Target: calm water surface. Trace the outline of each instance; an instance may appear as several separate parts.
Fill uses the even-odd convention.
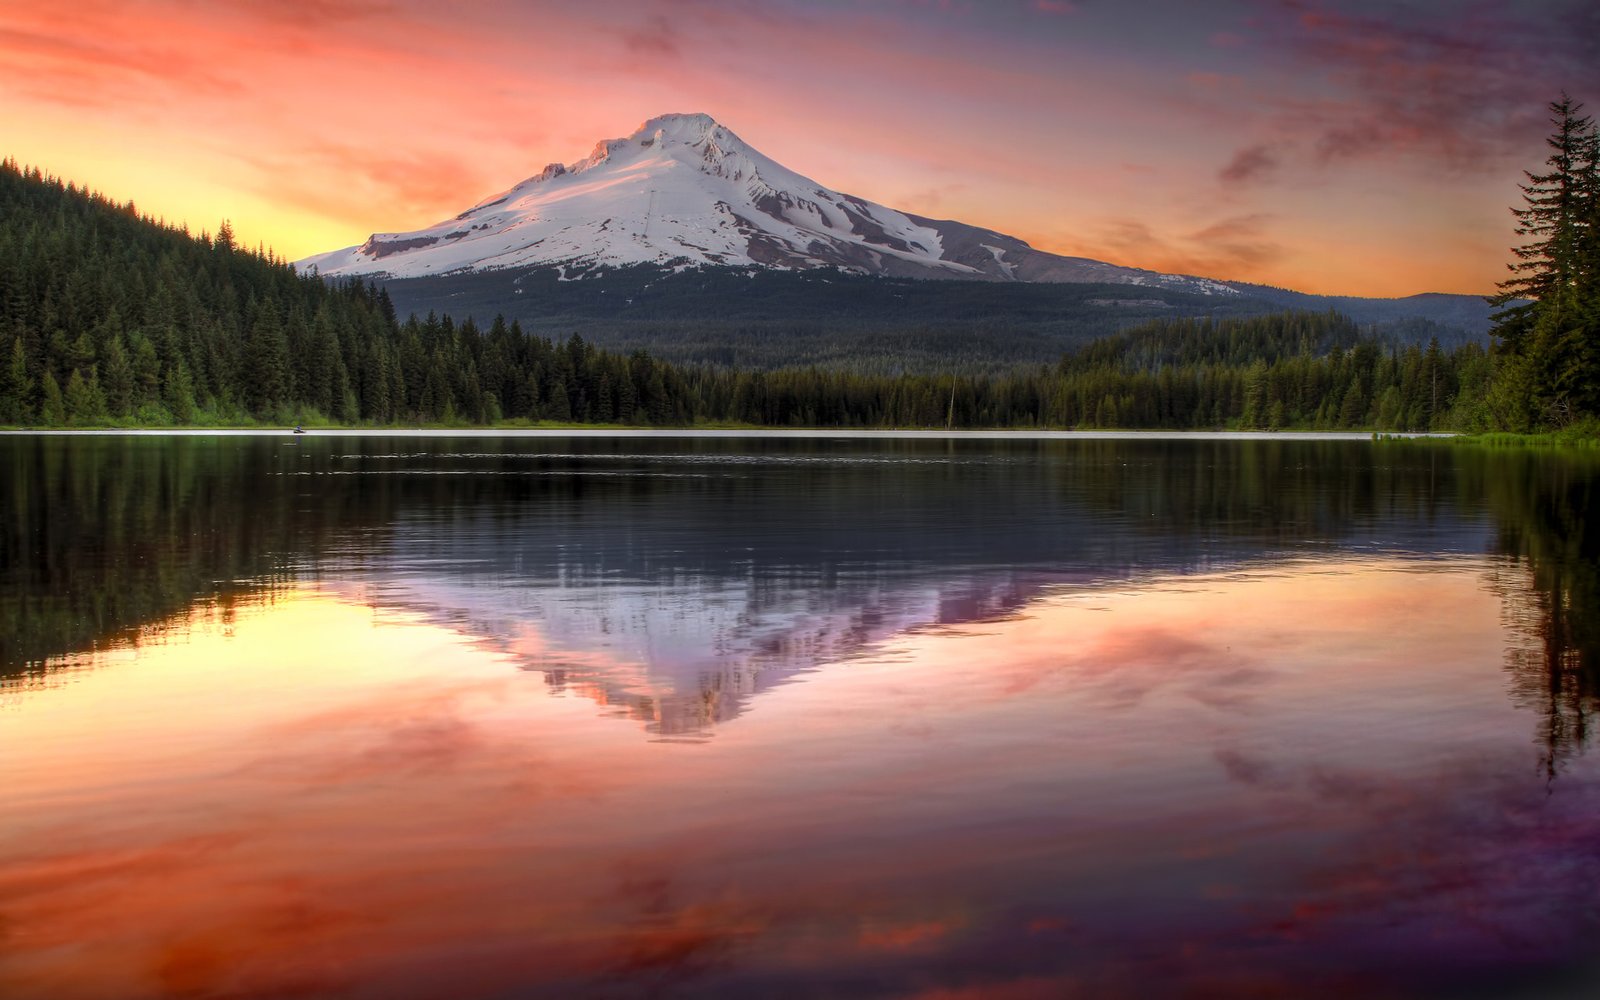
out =
[[[0,437],[0,886],[0,996],[8,998],[754,996],[1023,997],[1583,997],[1600,982],[1600,771],[1590,747],[1600,663],[1600,461],[1432,445],[1318,441],[312,437]]]

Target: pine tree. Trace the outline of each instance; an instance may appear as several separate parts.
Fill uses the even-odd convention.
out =
[[[41,380],[41,400],[39,414],[39,423],[45,426],[57,427],[65,424],[67,419],[65,405],[61,390],[53,374],[46,368]]]
[[[1600,291],[1600,136],[1592,119],[1580,114],[1582,106],[1566,95],[1549,105],[1554,130],[1548,139],[1547,173],[1525,172],[1524,207],[1512,209],[1518,223],[1516,232],[1530,241],[1513,249],[1512,277],[1501,283],[1490,304],[1500,308],[1492,334],[1496,337],[1506,376],[1520,382],[1517,391],[1532,394],[1528,406],[1540,420],[1563,424],[1600,402],[1600,307],[1593,300]],[[1516,409],[1515,401],[1506,400],[1504,406]]]
[[[9,361],[5,368],[0,370],[0,424],[27,424],[33,416],[32,402],[33,381],[29,376],[22,337],[14,338]]]
[[[65,392],[65,405],[67,421],[74,424],[96,423],[104,420],[106,407],[104,396],[99,385],[97,375],[92,368],[87,379],[81,369],[73,368]]]
[[[161,396],[161,365],[156,348],[150,339],[142,333],[136,331],[130,338],[131,356],[130,364],[133,381],[133,403],[135,407],[158,401]]]
[[[1267,399],[1268,370],[1266,361],[1259,356],[1246,372],[1245,398],[1241,424],[1247,428],[1258,428],[1267,421],[1269,410]]]
[[[183,424],[190,423],[194,418],[196,405],[192,381],[187,365],[180,359],[174,367],[168,370],[163,393],[165,405],[176,422]]]
[[[1365,391],[1360,373],[1354,376],[1344,394],[1336,420],[1339,427],[1348,428],[1361,426],[1365,421],[1367,406]]]
[[[134,409],[134,375],[119,333],[112,336],[106,347],[104,388],[107,407],[111,415],[118,418],[127,416]]]
[[[309,348],[301,357],[306,371],[303,379],[304,397],[321,413],[330,415],[341,400],[346,387],[338,383],[343,370],[339,339],[331,312],[325,303],[317,312],[312,325]]]
[[[243,377],[246,402],[253,415],[260,419],[269,419],[276,409],[288,401],[290,378],[287,339],[275,304],[256,307],[256,315],[247,338]]]

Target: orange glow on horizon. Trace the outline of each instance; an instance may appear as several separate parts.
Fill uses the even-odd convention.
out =
[[[955,219],[1015,235],[1044,250],[1129,265],[1341,294],[1486,293],[1504,274],[1519,170],[1543,154],[1536,145],[1490,169],[1398,161],[1379,152],[1343,161],[1273,151],[1283,121],[1255,110],[1286,85],[1230,31],[1201,31],[1185,56],[1094,46],[1080,37],[1104,12],[1030,5],[967,34],[953,31],[972,10],[901,19],[884,9],[775,4],[757,9],[697,3],[692,16],[655,0],[625,0],[608,20],[558,3],[434,5],[336,0],[311,6],[92,1],[60,10],[0,1],[0,152],[200,232],[230,218],[242,245],[263,244],[289,260],[436,223],[554,162],[580,159],[593,144],[665,111],[708,111],[766,154],[828,186],[922,215]],[[1430,137],[1395,127],[1394,142],[1425,150]],[[1008,94],[1004,103],[975,100],[979,94]],[[1319,114],[1349,110],[1323,100]]]

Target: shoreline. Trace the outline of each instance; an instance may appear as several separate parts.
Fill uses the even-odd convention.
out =
[[[1397,439],[1450,439],[1460,436],[1449,432],[1144,430],[985,430],[774,428],[589,428],[312,428],[296,435],[291,428],[179,428],[73,428],[0,430],[2,436],[117,437],[317,437],[544,438],[585,437],[595,438],[812,439],[884,440],[889,439],[962,440],[1234,440],[1370,441]]]

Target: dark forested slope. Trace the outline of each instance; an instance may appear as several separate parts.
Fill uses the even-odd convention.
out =
[[[565,333],[580,329],[590,342],[622,350],[645,349],[665,360],[766,369],[816,364],[868,372],[995,371],[1022,363],[1051,360],[1098,337],[1156,319],[1244,317],[1282,311],[1339,311],[1391,338],[1423,344],[1435,337],[1448,348],[1470,341],[1484,343],[1491,311],[1482,298],[1446,295],[1394,299],[1330,298],[1239,284],[1240,295],[1224,295],[1124,284],[994,282],[873,277],[834,272],[707,268],[675,272],[642,266],[603,269],[548,268],[468,273],[388,281],[383,284],[402,313],[432,311],[484,322],[499,314],[534,329]]]
[[[1421,429],[1479,425],[1489,359],[1475,343],[1448,350],[1386,339],[1338,314],[1307,312],[1192,319],[1160,319],[1025,361],[1004,335],[953,334],[938,350],[965,352],[933,365],[928,335],[909,328],[877,339],[879,355],[847,353],[863,324],[886,315],[866,286],[840,279],[846,296],[860,296],[858,316],[812,322],[830,339],[833,365],[797,364],[775,370],[723,364],[684,365],[595,347],[579,319],[557,339],[534,335],[498,318],[484,325],[433,314],[399,322],[386,291],[361,283],[326,284],[268,255],[237,248],[226,226],[212,239],[144,218],[134,209],[6,162],[0,181],[0,423],[27,425],[180,424],[197,422],[492,423],[507,419],[676,425],[709,421],[842,427],[939,426],[1283,427]],[[938,312],[981,322],[990,284],[949,283],[979,298],[929,302],[918,298],[929,282],[906,283],[903,312],[933,326]],[[716,347],[717,316],[700,317],[685,300],[653,299],[641,289],[637,296],[656,318]],[[775,279],[759,291],[801,311],[812,285]],[[709,273],[692,280],[733,283],[710,298],[737,315],[744,278]],[[1085,310],[1123,309],[1094,299],[1111,291],[1075,286]],[[1005,286],[1029,296],[1060,293],[1063,286]],[[1040,297],[1034,319],[1047,326],[1056,301]],[[596,298],[624,289],[593,281],[583,293]],[[740,362],[743,349],[735,340],[719,347]],[[919,358],[923,371],[905,371],[904,357]],[[1117,285],[1116,295],[1145,294]]]

